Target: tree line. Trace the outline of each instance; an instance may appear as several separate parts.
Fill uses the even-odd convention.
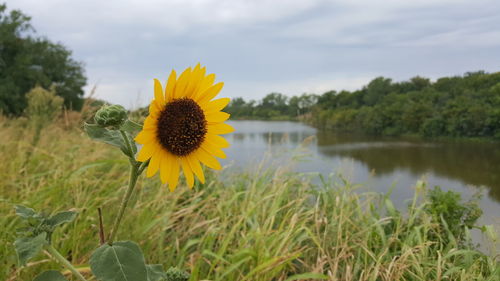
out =
[[[377,77],[357,91],[329,91],[321,95],[307,94],[290,98],[278,93],[270,94],[260,101],[245,101],[241,98],[234,99],[226,110],[236,118],[273,119],[278,116],[282,119],[295,119],[300,118],[318,128],[343,132],[396,136],[403,135],[415,135],[427,137],[485,137],[500,138],[500,72],[492,73],[478,72],[468,72],[461,76],[446,77],[440,78],[433,82],[429,79],[418,76],[406,81],[396,82],[384,77]],[[310,97],[298,107],[297,100],[302,100],[301,97]]]
[[[258,101],[254,100],[246,101],[240,97],[232,99],[229,105],[225,109],[226,112],[230,113],[232,119],[246,119],[269,120],[292,120],[309,113],[314,105],[316,105],[319,96],[314,94],[304,94],[297,96],[289,97],[280,93],[270,93],[262,99]]]
[[[55,43],[44,37],[38,36],[30,22],[30,18],[18,10],[7,11],[7,6],[0,3],[0,113],[13,116],[19,116],[24,112],[27,106],[26,94],[32,89],[38,86],[47,90],[51,89],[55,90],[56,94],[64,99],[65,107],[79,111],[83,103],[83,88],[87,82],[82,63],[71,58],[72,52],[60,43]]]

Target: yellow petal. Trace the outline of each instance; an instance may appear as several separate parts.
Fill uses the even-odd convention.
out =
[[[222,159],[226,158],[226,156],[224,152],[217,146],[206,141],[201,145],[201,148],[210,154]]]
[[[196,151],[195,155],[198,160],[208,167],[216,170],[220,170],[221,168],[221,166],[217,159],[211,155],[206,151],[202,148]]]
[[[170,168],[169,187],[169,188],[171,192],[175,191],[176,187],[178,183],[179,173],[179,165],[178,160],[176,156],[170,156],[172,157],[170,163],[171,167]]]
[[[188,187],[191,188],[193,187],[194,183],[194,179],[193,174],[190,167],[188,162],[186,158],[181,158],[181,163]]]
[[[157,119],[151,116],[149,116],[145,119],[143,127],[145,129],[155,129],[157,126]]]
[[[168,152],[166,152],[162,150],[160,156],[160,177],[163,184],[167,183],[169,179],[171,168],[171,157]]]
[[[134,139],[137,143],[141,144],[145,144],[155,141],[155,135],[153,131],[151,130],[142,130],[142,131],[138,133],[138,134]]]
[[[191,169],[200,181],[202,183],[206,182],[205,181],[205,178],[203,172],[203,171],[199,162],[193,155],[190,155],[186,157],[187,160]]]
[[[200,82],[200,86],[197,90],[195,95],[193,95],[193,100],[197,101],[208,88],[212,87],[213,84],[215,80],[215,74],[210,74],[204,77],[203,78],[201,84]]]
[[[161,110],[162,109],[158,104],[156,100],[152,100],[149,107],[149,111],[150,115],[157,115]]]
[[[234,128],[231,126],[227,124],[223,123],[218,123],[210,124],[210,122],[207,126],[207,129],[208,133],[215,134],[215,135],[222,134],[226,134],[234,132]]]
[[[205,119],[206,117],[207,122],[216,123],[223,122],[230,118],[229,117],[231,115],[225,112],[217,111],[218,112],[214,112],[205,114]]]
[[[151,177],[154,176],[159,169],[160,166],[161,154],[162,156],[161,152],[156,152],[151,158],[146,174],[147,177]]]
[[[165,103],[165,98],[163,92],[162,86],[158,79],[154,79],[154,91],[155,101],[157,102],[159,106],[163,106]]]
[[[216,77],[215,74],[208,74],[210,75],[205,76],[202,83],[201,84],[198,94],[202,94],[204,92],[209,88],[212,87],[212,86],[214,82]],[[196,96],[198,97],[200,96]]]
[[[212,86],[206,90],[202,93],[200,95],[196,100],[202,107],[215,97],[220,91],[222,88],[224,84],[225,83],[220,82]]]
[[[174,99],[176,99],[184,97],[185,95],[186,86],[187,86],[191,76],[191,68],[189,67],[181,74],[175,86],[174,91],[174,96],[173,94]]]
[[[215,100],[208,103],[208,104],[204,109],[206,113],[211,112],[209,113],[216,112],[217,112],[221,110],[225,107],[226,107],[230,100],[229,98],[221,98],[216,100]]]
[[[202,88],[204,84],[203,83],[205,79],[206,67],[202,67],[200,71],[200,76],[197,85],[194,90],[192,96],[193,99],[199,95],[201,90],[203,89],[203,91],[206,90]]]
[[[215,152],[217,153],[212,154],[219,158],[224,159],[228,158],[227,157],[224,151],[220,149]]]
[[[165,88],[165,97],[166,101],[171,101],[173,98],[173,93],[176,83],[176,74],[175,70],[172,70],[167,82],[167,84]]]
[[[222,137],[217,135],[209,134],[207,134],[206,137],[206,141],[220,148],[225,148],[230,146],[229,142]]]
[[[148,160],[153,154],[158,146],[156,143],[150,143],[143,145],[138,154],[137,155],[137,161],[144,162]]]
[[[200,70],[200,65],[198,64],[193,71],[189,84],[186,89],[186,96],[191,98],[195,98],[193,97],[196,96],[197,90],[200,86],[204,77],[205,68],[201,69]]]

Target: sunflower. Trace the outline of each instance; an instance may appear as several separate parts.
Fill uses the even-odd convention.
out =
[[[194,69],[188,68],[177,78],[176,72],[172,70],[164,89],[158,80],[154,78],[154,97],[149,107],[149,116],[145,119],[142,131],[136,136],[135,141],[143,145],[137,155],[137,160],[141,162],[150,160],[146,175],[151,178],[159,171],[162,183],[168,183],[169,189],[174,191],[178,183],[180,168],[182,168],[187,184],[191,189],[194,184],[194,174],[202,184],[205,180],[201,163],[212,169],[221,169],[221,165],[215,157],[222,158],[227,157],[222,149],[228,147],[229,143],[219,135],[233,132],[234,130],[230,125],[223,123],[229,118],[229,114],[221,111],[229,102],[230,98],[213,99],[223,87],[223,82],[214,84],[215,74],[206,75],[206,69],[198,64]]]

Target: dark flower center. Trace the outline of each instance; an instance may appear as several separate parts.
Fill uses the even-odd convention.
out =
[[[157,137],[161,145],[168,151],[177,156],[184,156],[189,154],[199,148],[203,141],[207,132],[207,123],[203,111],[197,103],[191,99],[186,98],[176,99],[166,104],[164,108],[161,112],[158,121]]]

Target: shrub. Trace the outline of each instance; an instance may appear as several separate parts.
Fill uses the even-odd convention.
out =
[[[477,220],[482,214],[482,210],[478,207],[477,197],[470,200],[470,201],[463,203],[459,193],[451,191],[444,191],[437,185],[433,190],[429,191],[427,197],[430,203],[426,206],[425,210],[439,226],[437,234],[442,234],[449,230],[453,236],[457,239],[457,243],[464,243],[466,236],[466,229],[473,228]],[[442,237],[446,237],[446,235],[442,235]]]

